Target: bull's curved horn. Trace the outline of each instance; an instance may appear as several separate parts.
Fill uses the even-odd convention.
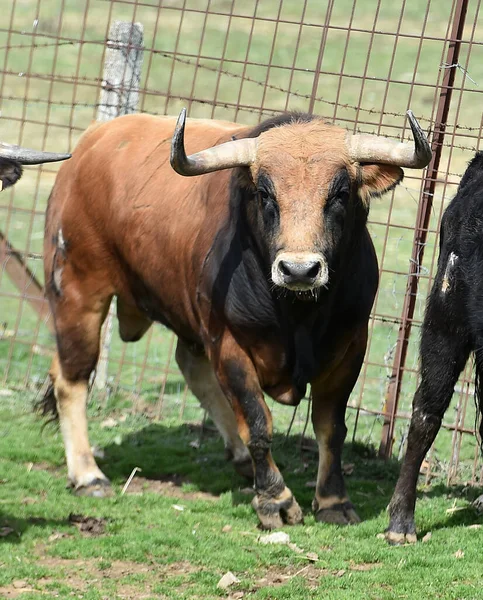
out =
[[[407,113],[414,139],[414,144],[406,143],[400,143],[381,136],[366,134],[356,134],[350,135],[348,142],[350,158],[356,162],[367,163],[378,163],[418,169],[422,169],[428,165],[432,156],[431,148],[427,139],[418,122],[410,109]]]
[[[26,165],[32,165],[65,160],[71,157],[71,154],[60,154],[29,149],[18,146],[0,142],[0,158],[5,158]]]
[[[199,152],[190,156],[186,155],[184,147],[184,134],[187,109],[183,108],[179,116],[173,136],[171,145],[170,164],[178,174],[185,176],[195,176],[219,170],[242,166],[249,166],[256,160],[257,138],[248,138],[227,142]]]

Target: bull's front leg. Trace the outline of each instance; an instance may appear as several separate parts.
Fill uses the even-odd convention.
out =
[[[340,345],[337,361],[327,367],[312,383],[312,420],[319,449],[319,464],[313,508],[317,521],[342,525],[357,524],[360,520],[347,494],[342,470],[341,457],[347,430],[345,423],[345,411],[350,394],[356,382],[363,361],[367,338],[367,326],[352,334],[353,339]]]
[[[272,417],[263,395],[255,368],[251,360],[233,339],[225,336],[221,349],[214,361],[215,371],[221,386],[233,408],[237,423],[239,435],[248,448],[252,459],[254,471],[254,485],[256,492],[252,505],[257,513],[262,529],[271,529],[281,527],[284,523],[291,525],[301,523],[303,519],[303,514],[291,491],[285,484],[284,480],[271,455],[272,431]]]

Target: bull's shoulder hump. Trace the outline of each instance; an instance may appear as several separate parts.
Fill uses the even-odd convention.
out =
[[[136,113],[138,114],[124,115],[105,123],[110,128],[140,128],[151,127],[155,129],[168,129],[173,132],[177,121],[178,116],[166,115],[153,115]],[[228,133],[236,133],[247,129],[246,126],[236,123],[222,120],[208,119],[188,118],[186,122],[186,129],[209,130],[215,130]]]
[[[160,142],[164,141],[169,143],[175,128],[177,118],[172,116],[156,116],[144,114],[134,114],[119,117],[110,121],[101,123],[95,122],[82,135],[74,152],[78,153],[96,146],[106,147],[123,145],[129,142],[135,141],[139,144],[148,147],[151,143],[157,146]],[[238,135],[247,130],[245,126],[225,121],[202,119],[189,119],[186,127],[187,143],[194,141],[196,145],[195,151],[227,141],[234,135]]]

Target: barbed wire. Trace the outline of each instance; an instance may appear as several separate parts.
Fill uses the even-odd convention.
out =
[[[312,98],[312,94],[305,94],[273,84],[250,77],[246,73],[240,74],[221,68],[204,64],[199,59],[195,61],[177,53],[134,45],[128,44],[128,48],[148,52],[179,63],[213,72],[256,85],[301,99],[308,100]],[[98,40],[58,40],[54,42],[11,45],[1,46],[0,50],[13,48],[22,49],[81,44],[108,45],[112,48],[116,48],[116,42],[108,39]],[[401,112],[382,110],[378,108],[366,108],[344,103],[329,100],[318,95],[313,101],[334,107],[361,112],[372,115],[377,114],[388,116],[405,118],[406,114]],[[88,78],[57,76],[62,79],[69,79],[74,82],[83,81],[90,81],[97,84],[102,84],[102,78]],[[455,129],[479,132],[481,127],[454,124]],[[418,116],[419,121],[432,124],[434,119],[423,116]],[[442,64],[439,68],[461,68],[459,64],[449,65]],[[209,60],[223,59],[224,62],[234,62],[224,57],[213,57]],[[36,76],[29,73],[22,73],[23,76]],[[259,108],[256,112],[271,110]],[[316,72],[308,69],[303,72]],[[344,73],[339,75],[344,78]],[[445,128],[449,123],[444,123]],[[270,65],[259,65],[267,67]],[[124,49],[126,44],[122,44]]]
[[[8,95],[4,95],[1,99],[11,101],[16,101],[28,106],[29,103],[46,104],[50,106],[69,109],[82,108],[97,109],[100,105],[100,103],[58,101],[47,100],[43,98],[27,98]],[[231,111],[235,107],[229,103],[193,98],[189,99],[185,97],[173,94],[170,94],[168,98],[189,101],[193,103],[224,108]],[[244,112],[255,114],[277,115],[282,111],[266,107],[261,109],[254,107],[244,106],[239,108]],[[476,152],[478,149],[476,145],[470,146],[445,142],[441,146],[448,148]],[[164,116],[164,113],[150,110],[144,110],[143,112],[157,116]],[[141,90],[147,95],[152,95],[167,96],[164,94],[147,90]],[[371,134],[375,132],[363,128],[357,127],[357,133],[364,133]],[[117,107],[117,104],[107,104],[103,102],[101,106],[108,107]],[[401,136],[385,134],[386,137],[397,139],[399,140]],[[460,173],[448,173],[446,174],[461,177]],[[3,117],[0,111],[0,119],[9,117]],[[49,125],[55,126],[55,122]]]
[[[22,44],[11,44],[0,46],[0,50],[21,49],[25,49],[40,48],[61,46],[68,45],[74,45],[78,43],[86,43],[82,41],[76,42],[78,41],[69,40],[61,41],[59,40],[55,42],[38,43]]]

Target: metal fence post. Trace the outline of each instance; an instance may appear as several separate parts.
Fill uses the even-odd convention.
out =
[[[97,114],[97,121],[107,121],[119,116],[136,112],[139,98],[139,91],[143,58],[143,25],[139,23],[134,23],[122,21],[114,21],[110,28],[105,57],[102,87]],[[102,329],[100,354],[95,377],[95,387],[100,390],[105,388],[107,381],[108,362],[112,333],[114,313],[114,303],[112,302]]]
[[[139,98],[139,90],[143,57],[143,25],[139,23],[134,23],[122,21],[114,21],[110,28],[105,56],[102,86],[97,114],[97,121],[107,121],[118,116],[136,112]]]
[[[416,219],[412,253],[408,278],[392,372],[387,390],[384,408],[384,422],[379,450],[379,456],[386,459],[391,456],[392,450],[395,420],[400,394],[410,334],[416,301],[419,281],[419,274],[423,259],[435,188],[444,141],[447,119],[450,108],[455,77],[468,5],[468,0],[458,0],[455,11],[449,47],[447,54],[446,64],[452,66],[445,70],[440,92],[432,142],[433,157],[427,169],[423,187],[422,198],[419,204]]]

